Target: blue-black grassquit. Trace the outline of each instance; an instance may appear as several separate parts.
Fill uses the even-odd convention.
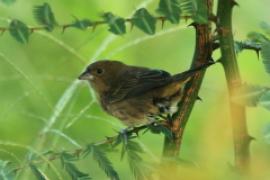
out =
[[[89,65],[85,71],[80,75],[79,79],[83,80],[87,80],[95,91],[97,95],[101,105],[105,111],[121,120],[126,125],[130,127],[145,123],[149,120],[149,117],[166,113],[170,113],[172,108],[182,98],[182,90],[184,86],[196,72],[209,66],[214,63],[209,63],[198,67],[175,75],[170,75],[167,71],[146,68],[144,67],[130,66],[118,61],[101,60]]]

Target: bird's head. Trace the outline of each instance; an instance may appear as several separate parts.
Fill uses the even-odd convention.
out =
[[[103,61],[98,61],[89,65],[86,69],[79,77],[80,80],[87,80],[95,90],[98,94],[108,91],[110,87],[117,78],[120,72],[124,69],[125,69],[126,65],[118,61],[117,61],[101,60]]]

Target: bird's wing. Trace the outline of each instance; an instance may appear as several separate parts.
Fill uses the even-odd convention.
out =
[[[129,98],[138,96],[147,92],[151,90],[165,85],[171,82],[172,82],[172,77],[168,72],[160,70],[154,70],[143,68],[145,69],[135,69],[127,71],[122,73],[117,84],[114,84],[113,87],[108,94],[107,99],[110,102],[115,102],[120,101],[126,98]]]

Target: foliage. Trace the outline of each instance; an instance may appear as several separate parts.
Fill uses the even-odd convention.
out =
[[[16,0],[1,0],[2,2],[8,5],[10,5],[14,3],[15,3]]]
[[[151,35],[155,33],[156,23],[156,19],[144,8],[140,8],[142,9],[137,10],[134,15],[132,19],[131,18],[131,23],[133,24],[144,32]]]
[[[237,95],[234,97],[233,98],[234,101],[240,104],[245,105],[251,107],[257,107],[258,105],[264,107],[269,110],[270,110],[270,105],[269,107],[270,101],[270,88],[266,87],[257,86],[251,85],[243,85],[242,87],[238,89]]]
[[[38,23],[44,26],[47,31],[53,31],[53,30],[57,23],[56,22],[54,15],[50,6],[48,3],[44,3],[44,4],[40,6],[36,6],[34,9],[33,13],[35,18]]]
[[[178,24],[180,20],[180,15],[181,13],[180,6],[177,0],[160,0],[158,9],[157,10],[160,14],[164,15],[170,22],[174,24]]]
[[[35,176],[37,180],[47,180],[50,178],[46,177],[46,175],[39,169],[38,168],[38,167],[33,164],[28,165],[30,166],[31,170]]]
[[[92,26],[94,30],[98,26],[102,24],[107,24],[109,27],[109,31],[117,35],[122,35],[126,33],[126,24],[129,23],[134,26],[141,30],[145,33],[151,35],[155,34],[157,21],[161,21],[163,25],[166,20],[167,20],[173,24],[179,24],[181,18],[191,18],[194,22],[202,24],[208,22],[207,10],[205,3],[201,0],[194,1],[192,0],[182,0],[179,4],[178,0],[160,0],[157,12],[164,16],[154,16],[149,13],[147,9],[143,8],[137,10],[132,17],[127,19],[117,16],[110,12],[104,13],[102,16],[105,21],[93,21],[87,18],[81,19],[75,18],[75,21],[68,24],[59,25],[56,20],[54,13],[51,7],[47,2],[42,5],[35,6],[33,12],[35,18],[37,22],[40,26],[34,27],[30,27],[21,21],[17,20],[12,21],[9,28],[0,27],[0,32],[4,32],[7,30],[9,30],[11,34],[18,42],[22,43],[26,43],[28,40],[31,32],[39,31],[44,30],[51,32],[57,27],[63,29],[63,33],[67,28],[76,28],[81,30],[85,30]]]
[[[141,8],[135,11],[131,18],[124,18],[117,16],[110,12],[104,13],[102,16],[103,20],[99,21],[94,21],[87,18],[80,19],[76,18],[72,23],[59,25],[56,20],[54,13],[48,2],[34,8],[34,16],[37,22],[40,26],[34,27],[30,27],[20,20],[14,19],[10,22],[9,27],[0,28],[1,32],[9,31],[10,35],[20,43],[27,43],[31,34],[36,31],[43,30],[51,32],[57,28],[62,28],[63,32],[68,28],[76,28],[80,30],[86,30],[90,28],[94,29],[101,24],[106,24],[109,28],[110,32],[117,35],[124,35],[127,31],[127,24],[129,23],[143,32],[147,34],[152,35],[156,33],[156,26],[158,21],[164,22],[168,21],[173,24],[178,24],[182,18],[186,19],[189,18],[197,23],[202,24],[208,23],[207,5],[201,0],[194,1],[192,0],[184,0],[180,1],[174,0],[160,0],[157,10],[157,12],[163,16],[155,16],[145,8]],[[79,166],[75,163],[81,160],[87,156],[91,156],[93,160],[97,163],[100,169],[111,179],[119,179],[119,176],[112,163],[107,156],[107,150],[117,148],[115,147],[122,144],[121,155],[121,159],[127,158],[130,169],[136,179],[145,179],[150,178],[151,171],[148,165],[142,159],[143,148],[133,139],[137,137],[138,131],[143,130],[156,134],[163,134],[170,139],[174,138],[172,132],[165,124],[153,123],[142,126],[142,128],[129,130],[120,133],[115,137],[110,137],[101,142],[93,143],[89,144],[82,148],[74,151],[51,152],[46,155],[50,161],[60,159],[63,168],[72,179],[90,179],[90,175],[81,171]],[[260,51],[266,71],[270,74],[270,41],[268,37],[270,30],[268,23],[262,23],[262,28],[265,32],[265,34],[254,32],[248,35],[249,40],[235,42],[235,48],[237,53],[246,49]],[[252,86],[247,85],[240,88],[237,96],[233,100],[243,105],[253,107],[258,106],[262,106],[270,110],[270,90],[268,87]],[[0,177],[12,180],[16,172],[9,161],[0,161]],[[34,176],[40,180],[48,179],[44,173],[42,168],[38,167],[36,163],[41,161],[44,163],[41,159],[35,159],[28,164]],[[12,0],[1,0],[4,2],[12,2]],[[106,149],[102,147],[105,145]]]
[[[85,155],[88,155],[90,152],[92,155],[93,159],[97,162],[99,166],[106,174],[110,179],[114,180],[118,180],[119,178],[119,176],[115,169],[113,168],[112,164],[108,158],[107,158],[105,153],[104,150],[100,149],[102,148],[93,144],[89,144],[91,145],[88,145],[84,152]]]
[[[22,22],[18,20],[12,20],[10,24],[9,31],[12,37],[13,37],[18,41],[22,43],[27,43],[30,35],[30,32],[26,25]]]
[[[8,161],[4,161],[0,159],[0,179],[8,180],[12,180],[14,179],[16,174],[16,170],[11,166],[12,163]]]

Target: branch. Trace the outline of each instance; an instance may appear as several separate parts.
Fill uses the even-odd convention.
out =
[[[107,22],[103,20],[99,20],[101,21],[95,21],[91,22],[91,25],[86,25],[85,29],[89,29],[92,28],[93,32],[98,26],[107,24]],[[28,26],[28,30],[29,29],[31,33],[33,33],[37,31],[42,31],[47,30],[48,27],[46,26]],[[65,32],[66,29],[72,27],[74,27],[74,22],[71,23],[59,25],[56,26],[57,28],[62,29],[62,32]],[[156,20],[161,22],[163,28],[164,22],[168,20],[165,16],[158,16],[154,17]],[[0,34],[2,34],[10,30],[10,28],[8,27],[0,27]],[[127,18],[123,20],[127,23],[130,23],[132,26],[132,20],[135,18]],[[181,16],[181,18],[186,20],[192,18],[192,16]]]
[[[121,140],[119,143],[119,138],[123,138],[127,140],[132,139],[138,137],[140,132],[144,131],[149,130],[154,133],[158,134],[159,133],[163,133],[162,131],[162,127],[167,128],[168,128],[168,124],[167,121],[156,121],[158,122],[154,122],[135,127],[128,129],[124,129],[124,131],[118,133],[117,135],[108,137],[100,141],[93,143],[91,143],[82,148],[80,148],[70,151],[57,152],[53,151],[49,151],[43,154],[48,156],[48,161],[52,161],[60,159],[64,152],[74,156],[78,159],[83,158],[84,152],[86,152],[90,145],[98,146],[111,145],[111,147],[115,147],[121,143]],[[25,169],[24,168],[34,164],[36,165],[45,163],[45,159],[41,159],[37,158],[39,159],[32,160],[28,162],[24,165],[16,168],[15,169],[16,172],[20,170]]]
[[[163,152],[163,156],[168,157],[176,157],[179,155],[181,144],[183,137],[184,130],[196,100],[198,99],[198,93],[202,83],[205,71],[199,71],[193,78],[186,86],[183,93],[183,99],[179,102],[178,107],[178,111],[173,115],[172,120],[168,123],[170,123],[171,130],[173,133],[173,138],[171,139],[165,137]],[[196,30],[196,47],[193,59],[191,66],[191,69],[207,63],[208,63],[211,58],[212,52],[211,26],[209,21],[209,24],[201,24],[201,25],[194,23],[193,25]],[[205,1],[208,11],[208,15],[212,15],[212,0],[207,0]]]
[[[231,0],[219,0],[218,5],[218,10],[217,15],[219,20],[217,25],[219,37],[220,45],[221,52],[222,56],[220,61],[223,65],[227,81],[227,84],[230,96],[231,120],[232,120],[233,130],[234,147],[235,155],[235,164],[236,168],[242,172],[248,171],[250,160],[249,144],[250,145],[251,138],[248,134],[247,126],[246,121],[246,111],[244,106],[237,104],[231,100],[231,97],[235,96],[238,88],[242,85],[242,83],[240,75],[236,57],[233,37],[232,30],[232,12],[234,5],[236,5],[235,1]],[[246,46],[244,48],[253,49],[255,47]]]

